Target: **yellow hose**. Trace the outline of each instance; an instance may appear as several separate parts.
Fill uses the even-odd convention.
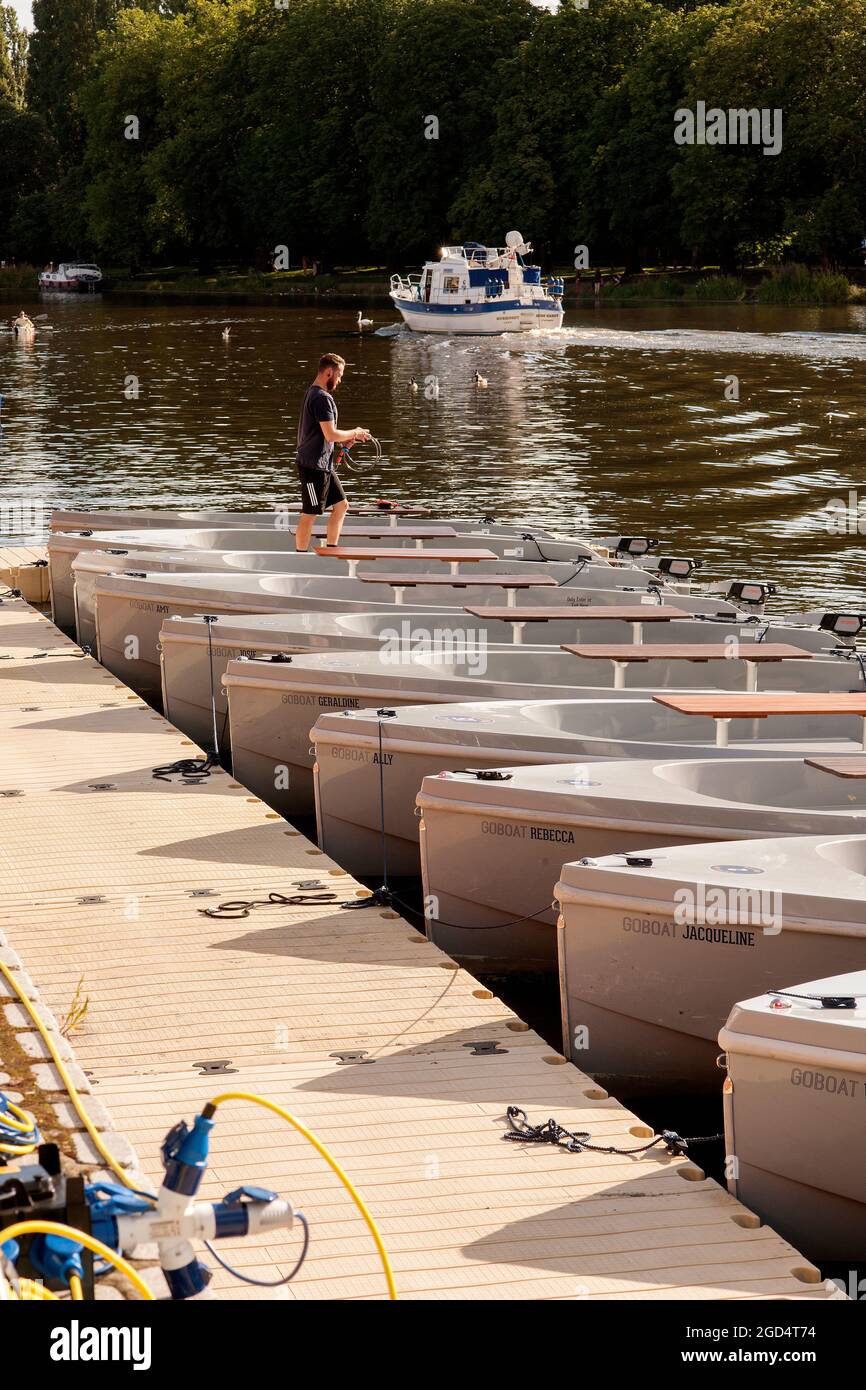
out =
[[[254,1093],[226,1092],[209,1102],[214,1109],[229,1100],[240,1100],[259,1105],[282,1118],[307,1139],[333,1170],[349,1193],[367,1225],[378,1251],[391,1300],[397,1300],[398,1296],[390,1261],[377,1225],[362,1198],[346,1174],[321,1141],[287,1110]],[[0,959],[0,972],[21,1002],[44,1042],[64,1084],[74,1108],[98,1154],[125,1187],[134,1191],[138,1189],[103,1143],[85,1108],[68,1070],[38,1012],[8,967]],[[92,1245],[87,1242],[94,1239],[70,1228],[43,1222],[57,1233],[70,1232],[70,1237],[107,1259],[117,1268],[122,1269],[147,1299],[154,1297],[128,1263],[97,1241]],[[4,1239],[13,1238],[8,1233],[4,1233]]]
[[[23,1136],[37,1131],[37,1124],[34,1116],[16,1105],[7,1096],[2,1114],[2,1123],[5,1128],[14,1130]],[[11,1142],[0,1143],[0,1154],[14,1156],[23,1156],[34,1152],[38,1146],[38,1142],[23,1141],[18,1144]]]
[[[134,1191],[139,1190],[106,1147],[85,1109],[78,1092],[66,1066],[55,1045],[54,1041],[31,1001],[19,984],[13,972],[0,959],[0,971],[22,1004],[38,1031],[47,1048],[65,1086],[72,1104],[98,1154],[125,1187]]]
[[[83,1301],[83,1293],[81,1281],[79,1275],[71,1275],[69,1281],[69,1288],[72,1301]]]
[[[126,1276],[145,1300],[155,1301],[155,1296],[144,1281],[130,1264],[121,1256],[93,1236],[63,1223],[37,1219],[32,1219],[19,1222],[3,1229],[3,1241],[13,1240],[25,1235],[44,1234],[61,1236],[82,1246],[103,1258]]]
[[[390,1261],[378,1228],[363,1199],[337,1161],[319,1139],[288,1111],[263,1097],[253,1093],[234,1091],[220,1094],[208,1103],[215,1109],[225,1102],[235,1100],[244,1101],[259,1105],[284,1119],[309,1141],[339,1178],[357,1206],[374,1240],[381,1262],[391,1300],[397,1300],[398,1295]]]

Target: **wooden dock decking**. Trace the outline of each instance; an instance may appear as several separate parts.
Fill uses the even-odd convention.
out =
[[[367,1200],[390,1252],[401,1297],[415,1299],[735,1299],[840,1297],[807,1261],[690,1162],[657,1152],[632,1158],[502,1142],[508,1103],[592,1133],[593,1141],[637,1145],[647,1133],[633,1115],[557,1054],[477,981],[392,912],[376,906],[346,912],[338,904],[257,907],[241,920],[209,918],[199,910],[232,899],[261,899],[315,877],[347,901],[365,893],[354,880],[224,772],[195,785],[153,779],[152,769],[198,750],[21,600],[0,603],[0,794],[0,844],[0,928],[33,978],[45,1007],[63,1015],[82,976],[90,1009],[72,1047],[118,1132],[132,1141],[150,1181],[159,1182],[159,1144],[168,1128],[223,1089],[255,1091],[290,1109],[327,1144]],[[303,1209],[313,1228],[308,1260],[295,1283],[271,1292],[239,1284],[217,1268],[213,1288],[224,1298],[373,1299],[386,1297],[383,1276],[367,1230],[336,1178],[304,1139],[258,1108],[232,1104],[219,1108],[204,1196],[218,1197],[244,1181],[269,1185]],[[298,1231],[219,1244],[222,1256],[254,1277],[272,1278],[292,1265],[299,1247]]]

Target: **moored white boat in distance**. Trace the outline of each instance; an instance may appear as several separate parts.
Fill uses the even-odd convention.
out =
[[[517,230],[507,233],[505,248],[487,247],[473,241],[442,247],[440,260],[426,262],[420,276],[392,274],[390,296],[408,328],[422,332],[480,335],[530,331],[541,328],[560,329],[563,319],[563,280],[549,276],[543,283],[539,267],[527,264],[524,258],[532,249]]]
[[[39,289],[61,290],[69,292],[92,289],[102,282],[103,276],[101,270],[96,264],[79,261],[61,263],[56,267],[52,267],[39,274]]]

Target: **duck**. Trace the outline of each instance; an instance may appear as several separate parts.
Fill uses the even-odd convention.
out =
[[[419,387],[416,379],[414,377],[409,380],[409,390],[413,393],[418,393]]]
[[[223,330],[221,336],[223,341],[227,342],[230,340],[231,332],[231,328],[227,326]]]
[[[474,384],[477,389],[488,388],[488,380],[484,377],[476,370],[474,374]]]
[[[363,332],[365,328],[373,326],[373,320],[368,318],[364,318],[361,311],[359,311],[357,317],[357,323],[359,331]]]

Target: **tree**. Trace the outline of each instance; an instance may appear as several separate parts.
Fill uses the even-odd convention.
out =
[[[24,204],[50,183],[56,172],[56,152],[51,136],[40,116],[8,104],[0,107],[0,246],[24,260],[43,259],[43,241],[41,237],[29,235],[20,221]]]
[[[358,132],[369,153],[370,188],[366,228],[371,241],[379,252],[404,260],[424,256],[452,234],[453,221],[466,222],[472,205],[466,190],[490,166],[497,108],[504,99],[502,60],[508,59],[550,18],[522,0],[403,0],[371,72],[371,111]]]
[[[462,227],[500,225],[522,220],[521,231],[551,254],[571,260],[575,244],[588,244],[591,260],[597,264],[610,250],[608,215],[599,174],[599,161],[609,134],[595,117],[600,101],[619,82],[644,40],[654,12],[647,0],[599,0],[583,10],[570,0],[555,14],[541,14],[529,38],[497,69],[498,95],[495,105],[496,126],[491,155],[482,146],[452,207]]]
[[[614,260],[622,258],[628,270],[638,270],[643,262],[680,261],[683,257],[680,210],[673,198],[672,178],[679,151],[673,140],[673,113],[682,105],[692,62],[705,46],[718,21],[720,11],[712,5],[696,9],[659,11],[651,16],[645,36],[618,82],[598,99],[589,122],[589,142],[595,149],[592,166],[595,182],[588,233],[594,241],[601,240]]]
[[[355,263],[368,252],[364,218],[370,195],[369,149],[362,133],[371,107],[371,75],[377,55],[387,41],[388,22],[405,0],[294,0],[289,9],[277,10],[265,3],[251,4],[240,17],[239,112],[232,134],[235,163],[233,175],[243,241],[259,261],[273,260],[273,247],[286,245],[295,264],[305,253],[325,264],[343,261]]]
[[[135,267],[147,262],[154,250],[177,244],[178,239],[167,205],[175,193],[165,186],[165,167],[158,164],[160,146],[171,132],[171,101],[166,102],[166,72],[172,53],[186,42],[186,21],[131,9],[118,15],[114,28],[104,35],[95,57],[91,78],[81,87],[79,101],[86,128],[84,211],[97,246],[109,259]]]
[[[100,32],[110,29],[119,10],[133,7],[144,10],[159,9],[160,0],[33,0],[34,31],[30,37],[27,85],[27,104],[45,118],[65,159],[79,159],[83,145],[83,130],[77,95],[90,72]]]
[[[693,61],[684,107],[704,99],[708,108],[781,110],[783,119],[781,152],[767,157],[759,145],[696,145],[684,147],[672,178],[685,238],[726,265],[732,265],[759,244],[787,234],[795,251],[829,260],[849,253],[866,220],[866,131],[864,125],[863,73],[866,68],[866,0],[750,0],[740,0],[721,11],[719,22]]]
[[[28,41],[26,32],[20,27],[15,9],[10,5],[0,5],[0,100],[8,100],[19,109],[23,106],[26,82]]]

